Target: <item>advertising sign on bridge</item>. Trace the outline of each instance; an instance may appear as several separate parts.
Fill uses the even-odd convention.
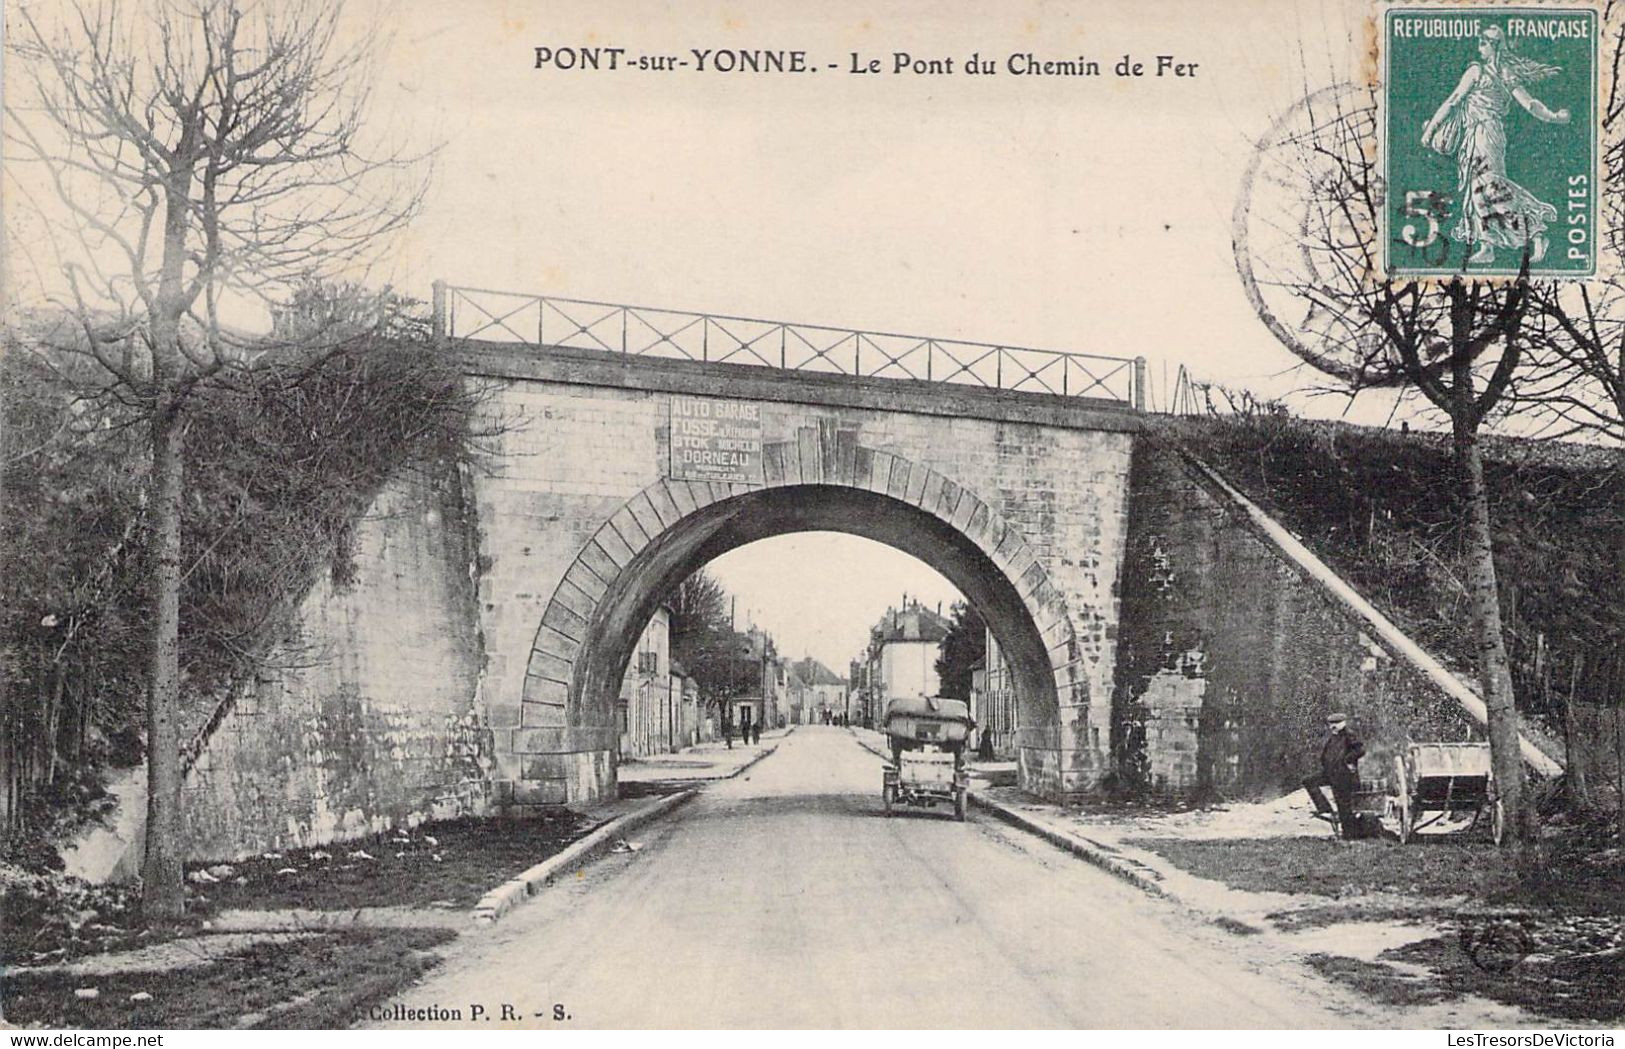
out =
[[[674,396],[671,401],[671,478],[757,484],[763,480],[762,431],[759,405],[716,398]]]

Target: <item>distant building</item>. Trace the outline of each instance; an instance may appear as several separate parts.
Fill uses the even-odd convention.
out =
[[[671,693],[677,712],[677,732],[673,750],[695,745],[702,740],[703,717],[697,683],[687,672],[680,662],[674,658],[670,661]]]
[[[1010,670],[991,631],[986,631],[985,656],[973,667],[970,707],[972,716],[978,724],[978,744],[984,735],[991,737],[993,753],[1001,759],[1014,757],[1016,752],[1015,737],[1017,725],[1017,710]]]
[[[850,661],[848,669],[848,692],[846,709],[853,725],[872,726],[873,722],[870,713],[869,665],[866,657]]]
[[[887,703],[893,698],[940,694],[940,681],[935,668],[941,642],[949,632],[949,621],[937,612],[905,597],[902,607],[889,609],[871,630],[870,644],[862,661],[862,684],[857,698],[862,710],[859,722],[878,726]]]
[[[740,678],[751,682],[753,686],[728,700],[732,729],[737,734],[747,725],[760,725],[764,730],[781,727],[788,723],[789,691],[785,662],[777,655],[772,637],[757,627],[752,627],[741,635],[745,642],[739,658],[747,664]]]
[[[784,671],[788,723],[794,725],[814,723],[816,719],[813,714],[814,700],[811,687],[800,671],[799,662],[790,661],[785,664]]]
[[[819,724],[830,721],[847,712],[847,681],[817,660],[809,656],[787,665],[792,678],[792,708],[799,707],[800,723]]]
[[[622,758],[632,758],[677,749],[679,712],[674,702],[670,654],[670,611],[662,605],[656,609],[640,638],[623,678],[617,705],[617,723],[619,730],[619,752]],[[681,688],[679,684],[677,695],[680,703]]]

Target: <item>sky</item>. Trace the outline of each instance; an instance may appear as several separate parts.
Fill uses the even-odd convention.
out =
[[[700,2],[358,0],[347,9],[345,34],[381,42],[368,133],[438,150],[423,212],[364,276],[426,300],[433,280],[491,288],[1148,359],[1153,401],[1164,403],[1177,372],[1282,397],[1314,382],[1254,316],[1236,276],[1231,229],[1243,172],[1273,120],[1309,89],[1356,77],[1370,5],[1349,0],[1020,0],[997,4],[911,0],[890,3]],[[791,654],[810,653],[842,673],[870,624],[905,592],[946,605],[956,595],[941,577],[905,555],[849,537],[810,535],[757,543],[716,563],[716,573]],[[697,55],[742,49],[801,51],[813,73],[755,74],[696,69]],[[537,49],[625,48],[616,71],[536,67]],[[1017,66],[1064,59],[1099,62],[1102,76],[1017,76]],[[20,279],[14,256],[42,232],[13,226],[7,277]],[[639,56],[687,59],[688,68],[650,73],[632,67]],[[1337,400],[1293,398],[1303,411],[1332,415],[1347,407]],[[900,53],[954,72],[894,72]],[[1188,75],[1154,75],[1159,54],[1181,64]],[[971,56],[994,63],[992,75],[964,72]],[[1143,64],[1144,76],[1113,75],[1123,59]],[[1385,408],[1356,411],[1381,421]]]
[[[796,660],[810,654],[839,676],[846,677],[849,661],[858,658],[868,646],[869,630],[887,609],[915,600],[948,616],[953,602],[963,598],[956,588],[926,563],[891,547],[856,536],[827,532],[804,532],[770,538],[737,549],[714,560],[706,570],[737,598],[736,627],[760,626],[778,641],[780,655]]]
[[[520,4],[408,7],[396,29],[397,112],[446,137],[435,188],[390,278],[411,289],[437,278],[473,286],[1148,358],[1154,397],[1163,398],[1182,364],[1200,377],[1280,396],[1309,380],[1251,313],[1235,275],[1230,228],[1243,168],[1274,117],[1302,95],[1307,69],[1348,71],[1364,5],[1304,3],[1233,4],[1222,19],[1212,1],[1120,3],[896,4]],[[857,537],[816,532],[762,541],[716,560],[710,570],[738,599],[740,621],[764,625],[788,655],[811,654],[842,675],[877,617],[908,594],[945,609],[960,595],[940,575],[912,557]],[[798,49],[825,68],[797,76],[534,69],[534,49],[595,46],[690,58],[692,49]],[[1098,61],[1107,73],[1125,54],[1153,68],[1157,54],[1196,64],[1195,77],[1014,77],[1009,55]],[[955,74],[891,74],[899,50],[924,59],[954,58]],[[961,73],[971,53],[996,62],[994,76]],[[882,74],[851,74],[852,54],[881,61]],[[1307,409],[1335,413],[1347,406],[1319,401]]]
[[[443,142],[425,212],[373,276],[422,295],[435,277],[464,285],[1147,358],[1155,389],[1183,364],[1199,376],[1280,394],[1304,383],[1293,359],[1262,328],[1239,289],[1231,242],[1231,218],[1252,146],[1305,87],[1355,76],[1350,40],[1362,36],[1365,4],[1287,0],[1217,5],[1212,0],[1085,3],[706,4],[476,3],[398,5],[375,108],[406,129]],[[688,56],[693,49],[801,49],[820,72],[794,75],[535,69],[535,48],[624,47],[629,54]],[[1005,67],[1010,55],[1099,61],[1102,77],[1015,77]],[[1159,53],[1195,65],[1194,76],[1118,78],[1109,72],[1125,54],[1152,67]],[[896,52],[956,62],[953,75],[891,74]],[[992,77],[960,73],[972,53],[997,63]],[[848,73],[853,53],[882,62],[879,75]]]

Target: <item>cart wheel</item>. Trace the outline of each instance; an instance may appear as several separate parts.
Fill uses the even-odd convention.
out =
[[[1396,756],[1395,761],[1397,791],[1398,834],[1401,844],[1410,843],[1413,830],[1411,804],[1406,768],[1403,758]]]
[[[1502,844],[1505,834],[1505,815],[1503,802],[1498,798],[1492,803],[1491,818],[1491,834],[1493,843],[1498,846]]]
[[[883,798],[884,812],[888,817],[892,815],[895,798],[895,788],[890,785],[883,786]]]
[[[967,804],[967,789],[963,787],[956,789],[954,796],[954,818],[958,821],[962,822],[966,820]]]

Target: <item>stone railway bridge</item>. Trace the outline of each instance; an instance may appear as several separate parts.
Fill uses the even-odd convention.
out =
[[[613,787],[614,701],[636,641],[662,595],[715,556],[759,539],[797,531],[830,530],[864,536],[910,553],[944,574],[984,613],[1018,677],[1020,780],[1036,792],[1054,795],[1091,788],[1104,770],[1117,616],[1116,591],[1123,554],[1134,413],[1113,405],[890,381],[779,373],[738,366],[598,358],[582,352],[518,355],[505,348],[466,348],[471,372],[501,382],[497,405],[504,418],[538,421],[503,438],[504,471],[473,486],[482,535],[481,610],[489,660],[484,693],[502,781],[512,781],[517,803],[556,803],[596,797]],[[673,477],[672,412],[683,397],[728,404],[760,426],[761,478],[743,482]],[[831,566],[830,587],[841,586],[839,566]]]
[[[794,531],[831,530],[863,536],[913,554],[952,581],[983,614],[1011,664],[1019,702],[1019,782],[1031,792],[1058,799],[1092,791],[1111,775],[1159,790],[1246,793],[1290,782],[1329,696],[1364,697],[1367,734],[1460,718],[1411,671],[1256,532],[1195,469],[1146,439],[1141,362],[517,296],[498,306],[470,291],[437,287],[436,311],[446,348],[488,392],[489,453],[478,468],[401,478],[386,487],[358,529],[355,579],[318,581],[300,608],[289,664],[233,699],[187,778],[189,849],[210,858],[331,840],[427,818],[596,801],[616,789],[615,695],[640,633],[664,592],[710,559],[749,542]]]

